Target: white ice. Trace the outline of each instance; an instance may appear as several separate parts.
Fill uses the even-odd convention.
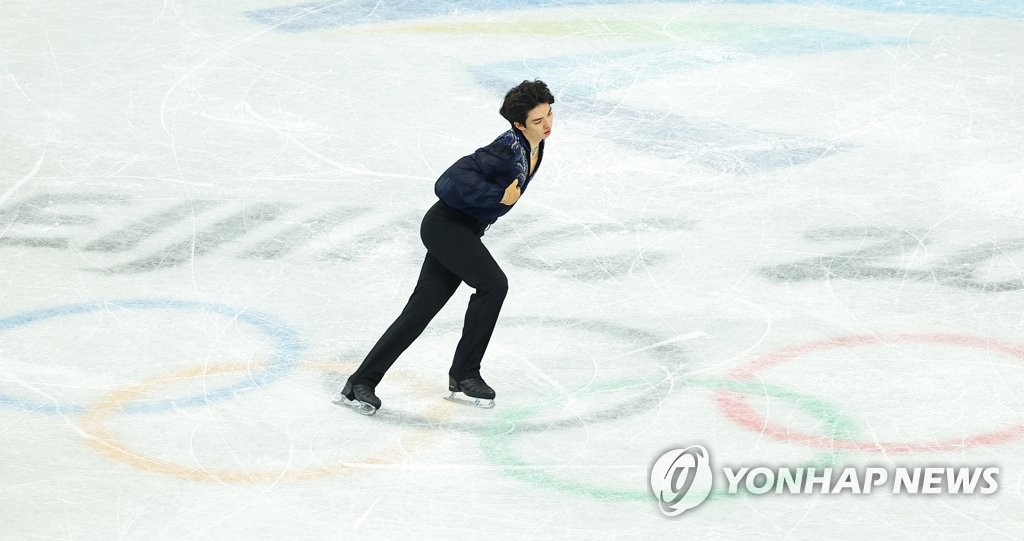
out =
[[[1017,539],[1024,536],[1024,336],[1024,188],[1024,72],[1021,9],[973,2],[770,2],[387,2],[42,2],[7,0],[0,11],[0,539],[677,539]],[[495,410],[476,410],[445,401],[447,373],[471,290],[464,286],[379,386],[383,411],[367,418],[332,404],[330,398],[405,304],[424,254],[417,227],[442,170],[509,127],[496,113],[505,88],[536,77],[556,92],[554,129],[543,165],[518,206],[483,237],[510,280],[510,292],[483,367],[498,396]],[[662,452],[695,444],[707,446],[713,466],[1000,467],[996,494],[900,494],[720,495],[673,519],[663,514],[649,486],[649,469]]]

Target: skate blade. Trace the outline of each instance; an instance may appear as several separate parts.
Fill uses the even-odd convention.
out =
[[[356,400],[350,400],[344,396],[340,396],[340,397],[332,401],[334,404],[349,408],[363,415],[370,416],[376,413],[377,409],[367,403]]]
[[[489,409],[494,408],[495,404],[493,399],[478,398],[470,397],[460,392],[456,392],[452,391],[445,399],[450,401],[484,409]]]

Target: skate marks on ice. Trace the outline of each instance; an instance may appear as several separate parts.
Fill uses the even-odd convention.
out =
[[[367,213],[366,207],[316,204],[300,206],[292,203],[272,202],[239,203],[235,201],[191,200],[171,202],[130,199],[120,195],[67,193],[29,197],[0,211],[0,247],[23,247],[50,248],[78,253],[88,260],[99,259],[108,265],[83,269],[112,274],[138,274],[177,267],[201,257],[229,253],[238,259],[256,261],[281,260],[300,248],[318,249],[319,253],[308,255],[308,259],[350,261],[377,245],[403,234],[411,222],[408,216],[389,218],[385,224],[369,224],[357,238],[345,242],[342,248],[331,247],[330,233],[340,226],[350,224]],[[134,217],[132,221],[119,220],[123,216]]]
[[[686,58],[679,51],[642,50],[638,51],[604,53],[591,56],[532,60],[531,69],[544,74],[546,81],[560,89],[558,107],[578,122],[593,124],[589,131],[595,138],[612,142],[634,154],[679,161],[716,173],[743,175],[762,173],[815,161],[835,153],[852,149],[853,145],[811,136],[784,133],[704,119],[690,118],[666,111],[639,108],[598,96],[603,92],[625,89],[640,82],[656,81],[680,72],[707,67],[745,57],[746,53],[729,54],[709,53],[715,60],[696,57]],[[473,69],[474,74],[482,86],[496,93],[522,70],[521,63],[501,63]],[[581,85],[578,81],[602,81],[608,88]]]
[[[114,427],[140,416],[195,416],[193,409],[211,405],[210,396],[188,402],[165,397],[170,389],[175,394],[183,383],[202,382],[202,389],[239,377],[251,379],[254,367],[249,363],[214,363],[147,378],[118,388],[83,407],[62,405],[60,414],[78,413],[86,444],[105,456],[144,471],[188,480],[224,483],[269,483],[310,480],[388,466],[389,460],[398,461],[452,430],[481,437],[481,447],[492,466],[519,480],[551,490],[609,501],[644,501],[647,489],[631,479],[620,486],[615,476],[599,477],[575,474],[594,470],[587,455],[570,464],[530,456],[530,449],[549,432],[560,438],[579,430],[587,433],[588,449],[600,450],[602,438],[614,438],[614,431],[593,430],[595,424],[618,421],[672,407],[667,400],[694,392],[713,393],[718,397],[771,399],[802,413],[815,432],[804,437],[827,443],[819,453],[808,457],[805,466],[824,468],[839,462],[837,452],[862,453],[855,423],[835,406],[816,397],[734,373],[739,381],[689,374],[689,353],[680,343],[704,337],[700,332],[667,339],[627,325],[579,318],[510,318],[500,332],[518,336],[557,335],[579,352],[573,357],[557,351],[524,360],[511,355],[506,370],[516,373],[499,378],[507,385],[532,379],[532,383],[516,388],[513,394],[526,397],[496,410],[496,416],[471,418],[461,407],[457,413],[437,408],[443,386],[414,381],[400,369],[392,379],[404,393],[416,392],[418,408],[383,412],[377,421],[391,425],[403,451],[376,453],[364,457],[319,447],[314,466],[266,465],[267,457],[246,457],[234,468],[225,467],[214,452],[199,459],[168,453]],[[291,378],[258,383],[265,392],[226,395],[215,415],[222,415],[224,407],[247,415],[231,438],[252,438],[243,429],[263,430],[249,400],[267,400],[263,407],[281,408],[281,400],[294,400],[296,389],[278,388],[292,384]],[[56,321],[60,316],[89,315],[91,306],[63,306],[4,318],[3,323]],[[351,368],[335,363],[300,362],[290,374],[310,369],[321,374],[324,387],[336,391]],[[139,300],[95,305],[125,310],[121,317],[137,317],[156,307],[169,310],[211,309],[209,305],[154,304]],[[773,432],[765,434],[765,422],[736,408],[726,409],[727,418],[735,421],[761,435],[794,434],[792,427],[780,428],[769,426]],[[454,321],[435,325],[435,338],[455,339],[460,323]],[[374,430],[354,416],[343,417],[346,430]],[[1006,436],[978,442],[982,444],[1003,443],[1024,433],[1019,427]],[[983,347],[995,345],[1019,356],[1021,347],[987,341]],[[156,397],[173,401],[174,408],[156,408]],[[190,435],[192,426],[186,423],[169,432]],[[955,338],[947,343],[975,347],[974,343]],[[870,341],[834,341],[852,346]],[[159,417],[159,423],[183,420]],[[495,355],[508,355],[498,346]],[[537,370],[548,374],[530,377]],[[273,335],[283,332],[274,325]],[[36,411],[41,407],[22,403]]]
[[[379,253],[405,258],[410,264],[419,264],[423,248],[418,238],[421,211],[387,212],[359,206],[306,203],[216,201],[212,200],[158,201],[135,200],[121,196],[68,193],[28,197],[0,210],[0,249],[29,248],[56,250],[75,255],[88,264],[83,270],[119,275],[141,274],[180,267],[206,257],[226,256],[256,264],[289,259],[321,264],[352,263]],[[518,267],[557,273],[583,282],[628,276],[671,260],[674,253],[661,247],[677,245],[677,235],[692,228],[696,222],[674,216],[649,216],[624,222],[557,224],[536,214],[522,213],[509,223],[528,231],[519,245],[511,235],[485,239],[491,249],[505,252],[509,263]]]
[[[255,264],[288,259],[324,264],[356,262],[381,250],[405,258],[411,265],[419,262],[423,249],[418,239],[419,211],[377,212],[361,206],[264,202],[241,205],[230,201],[196,200],[161,202],[133,200],[122,195],[61,193],[28,197],[0,209],[0,249],[56,250],[74,254],[91,265],[83,270],[115,274],[138,274],[179,267],[203,257],[229,256]],[[763,267],[759,272],[774,282],[793,283],[826,280],[890,280],[935,284],[988,294],[1024,290],[1021,259],[1024,237],[1011,237],[950,248],[939,244],[941,232],[886,226],[849,226],[807,230],[803,240],[813,246],[836,247],[829,253]],[[515,267],[557,274],[577,281],[590,282],[634,276],[652,267],[674,263],[681,255],[669,247],[680,245],[679,236],[696,228],[696,221],[676,216],[649,215],[624,222],[558,223],[542,215],[522,213],[507,223],[523,231],[518,242],[511,234],[486,239],[488,246]]]
[[[665,248],[679,245],[681,234],[694,228],[697,221],[673,216],[650,216],[618,223],[601,222],[552,225],[540,218],[528,216],[515,222],[530,231],[523,233],[524,243],[510,246],[500,239],[494,244],[498,249],[504,248],[504,256],[509,263],[517,267],[551,273],[584,282],[593,282],[642,274],[649,267],[668,264],[678,259],[678,254]]]
[[[271,361],[263,367],[251,370],[238,380],[221,387],[208,386],[198,395],[165,396],[162,400],[141,402],[125,409],[127,413],[151,413],[205,405],[215,401],[229,400],[280,379],[294,369],[305,349],[305,343],[299,333],[274,316],[256,310],[238,308],[222,304],[170,299],[113,299],[84,303],[68,304],[32,310],[0,318],[0,341],[4,341],[13,333],[21,333],[19,343],[35,344],[38,336],[47,337],[49,342],[57,344],[83,330],[89,335],[106,336],[118,329],[144,330],[156,325],[181,325],[180,316],[201,316],[195,320],[206,323],[215,329],[217,320],[229,322],[257,338],[268,350],[263,354]],[[72,394],[79,388],[104,388],[103,384],[87,380],[87,367],[75,366],[73,359],[47,357],[46,362],[34,357],[44,351],[40,347],[26,348],[12,345],[5,348],[7,377],[18,383],[19,391],[0,391],[0,407],[14,408],[35,413],[58,415],[80,414],[92,400]],[[226,333],[219,333],[219,339],[226,343],[231,343]],[[60,334],[52,335],[47,327],[60,329]],[[96,333],[97,328],[108,329],[101,333]],[[33,392],[24,396],[26,387]],[[101,354],[86,350],[91,355]]]
[[[146,239],[164,230],[169,229],[186,220],[191,219],[215,206],[216,202],[204,200],[192,200],[178,203],[167,209],[152,215],[144,217],[120,229],[109,233],[84,246],[83,250],[110,253],[125,252],[135,249]]]
[[[252,374],[271,370],[251,363],[211,363],[144,378],[135,383],[123,385],[86,404],[61,407],[61,414],[75,413],[86,445],[108,458],[146,472],[188,480],[235,484],[303,481],[353,473],[361,469],[387,467],[453,430],[489,437],[511,430],[530,433],[556,430],[624,418],[652,410],[671,391],[672,379],[684,371],[686,354],[680,343],[704,335],[697,333],[666,340],[645,331],[613,323],[581,319],[537,318],[510,318],[509,329],[516,333],[555,328],[559,333],[587,338],[596,345],[592,348],[572,348],[592,354],[614,342],[617,349],[628,350],[622,355],[576,363],[556,376],[563,379],[559,390],[531,395],[527,400],[540,405],[572,401],[572,408],[554,415],[517,413],[514,421],[489,417],[467,418],[466,409],[440,400],[441,385],[433,387],[399,370],[389,380],[405,393],[414,393],[415,411],[385,409],[371,422],[382,422],[395,428],[388,433],[402,443],[392,452],[376,452],[361,457],[339,452],[340,448],[317,446],[315,460],[278,463],[263,451],[253,456],[214,451],[218,445],[236,438],[264,439],[281,436],[270,411],[280,412],[283,399],[294,407],[313,407],[311,398],[296,399],[295,378],[310,372],[317,374],[328,395],[336,393],[353,366],[330,362],[301,361],[292,363],[289,380],[260,379]],[[250,380],[264,392],[224,394],[225,402],[199,416],[194,409],[210,407],[214,396],[191,395],[239,377]],[[293,411],[288,418],[325,418],[334,423],[343,418],[347,430],[375,430],[358,416],[300,415]],[[152,423],[167,424],[153,443],[143,433],[135,434],[124,428],[137,427],[153,431]],[[117,305],[132,308],[121,317],[134,318],[151,305],[141,300]],[[179,455],[174,451],[185,437],[200,448],[199,455]],[[285,444],[302,446],[301,430],[288,429]],[[57,307],[37,314],[90,312]],[[457,322],[439,326],[452,337],[458,328]],[[165,398],[188,389],[189,400]],[[23,313],[13,319],[29,321],[46,320]],[[636,357],[647,357],[647,368],[638,371]],[[644,380],[623,380],[627,375],[642,373]],[[159,399],[170,400],[171,406],[158,408]],[[170,303],[171,310],[183,307]],[[206,305],[186,306],[201,309]]]
[[[839,336],[793,344],[750,358],[725,374],[735,382],[761,385],[772,380],[771,371],[784,372],[790,364],[807,363],[796,370],[811,381],[820,381],[815,386],[817,392],[832,395],[852,411],[861,409],[862,403],[878,403],[871,396],[906,393],[917,406],[899,403],[888,411],[881,407],[871,414],[883,421],[873,421],[860,412],[857,418],[872,431],[869,436],[860,438],[843,435],[824,436],[788,420],[784,424],[777,421],[784,416],[770,402],[756,407],[742,394],[728,392],[716,394],[715,403],[724,417],[758,436],[817,449],[855,453],[880,453],[885,455],[930,453],[957,454],[976,447],[1001,445],[1019,440],[1024,434],[1024,425],[1015,408],[997,408],[1000,401],[1016,402],[1024,357],[1024,344],[990,337],[956,333],[878,333]],[[901,385],[892,368],[897,363],[913,376],[913,385]],[[842,382],[847,389],[829,393],[830,386],[823,374]],[[853,378],[846,374],[847,369],[869,374],[882,373],[881,378],[871,375]],[[937,422],[929,423],[921,413],[927,411]],[[946,391],[946,384],[957,381],[956,390]],[[856,398],[852,404],[848,397],[850,388]]]
[[[677,398],[696,391],[706,393],[723,418],[748,431],[761,447],[767,439],[803,452],[807,459],[787,457],[787,465],[819,470],[874,464],[878,456],[906,455],[934,460],[939,456],[964,460],[968,450],[1012,444],[1024,437],[1024,426],[1011,406],[993,422],[992,403],[1014,403],[1024,344],[991,338],[951,333],[876,334],[855,336],[840,336],[789,345],[745,360],[722,377],[691,375],[677,378],[671,396]],[[635,462],[634,455],[649,456],[649,452],[621,451],[635,441],[628,426],[593,430],[586,424],[564,427],[558,435],[558,442],[573,442],[560,449],[563,456],[556,458],[539,450],[551,444],[538,430],[531,434],[518,430],[517,420],[535,415],[539,408],[531,405],[497,412],[502,419],[513,424],[511,431],[498,427],[483,439],[483,448],[489,461],[505,467],[505,474],[540,488],[605,501],[646,501],[649,497],[648,487],[636,479],[650,464]],[[836,377],[835,366],[789,373],[782,381],[792,383],[794,373],[814,383],[804,391],[772,384],[767,370],[811,354],[819,364],[831,360],[854,370],[864,370],[865,358],[831,353],[876,348],[894,356],[893,347],[908,348],[903,354],[925,364],[936,364],[935,351],[922,351],[922,346],[947,351],[952,363],[929,375],[943,382],[959,379],[943,372],[951,368],[975,372],[1001,365],[1005,371],[995,378],[1002,388],[965,385],[982,395],[950,407],[962,391],[926,393],[918,372],[912,372],[919,389],[890,380],[888,389],[874,376],[860,379],[866,384],[893,393],[906,393],[911,396],[895,404],[900,413],[861,406],[879,404],[860,392],[851,402],[849,395],[830,393],[820,373]],[[935,412],[933,425],[912,413],[906,416],[910,426],[899,425],[907,402],[924,401],[916,410]],[[592,392],[616,391],[621,387],[649,388],[649,381],[634,379],[589,388]],[[712,501],[751,494],[744,490],[731,495],[719,482],[712,491]],[[683,434],[689,422],[673,418],[671,430]],[[680,408],[680,402],[665,400],[660,409]],[[769,479],[767,494],[782,484],[780,479]],[[992,361],[974,362],[981,353],[993,355]],[[970,413],[962,409],[969,401],[974,407]],[[892,366],[882,366],[887,375],[893,372]]]
[[[438,441],[442,434],[436,431],[403,429],[384,434],[374,425],[349,418],[344,430],[337,430],[337,417],[325,413],[319,400],[297,399],[295,393],[304,388],[294,385],[274,389],[264,388],[264,393],[237,398],[237,402],[200,415],[193,411],[173,410],[148,421],[161,423],[160,435],[143,437],[115,429],[115,424],[135,426],[125,415],[127,410],[151,394],[159,394],[170,388],[218,379],[221,375],[250,372],[253,368],[250,363],[213,363],[144,380],[111,392],[86,409],[77,422],[87,445],[105,457],[138,470],[185,480],[226,484],[271,484],[306,481],[355,474],[368,469],[385,468]],[[297,366],[299,373],[319,374],[333,381],[342,367],[335,363],[304,361]],[[426,392],[422,383],[400,373],[395,379],[419,394]],[[446,415],[441,405],[432,405],[423,415],[438,422]],[[345,443],[361,437],[373,444],[352,450]],[[244,445],[226,452],[219,448],[235,439],[246,442],[250,451]],[[294,419],[281,419],[278,412],[285,406]],[[180,438],[188,441],[187,449],[182,450]],[[275,451],[286,458],[275,458]]]
[[[80,209],[84,207],[95,212],[108,212],[104,207],[124,205],[128,200],[123,194],[90,194],[60,193],[62,194],[42,195],[32,197],[0,207],[0,247],[29,247],[67,249],[70,245],[68,237],[58,237],[48,234],[54,229],[64,227],[86,226],[94,223],[98,220],[94,214],[67,213],[66,210],[54,212],[53,206],[59,207],[74,206]],[[35,234],[11,235],[12,230],[16,225],[34,226]]]
[[[497,3],[484,0],[460,0],[441,3],[427,2],[381,2],[377,0],[353,0],[342,2],[304,2],[248,11],[244,14],[253,21],[270,26],[281,32],[298,33],[350,26],[446,16],[462,12],[476,12],[483,13],[516,9],[576,6],[611,6],[627,4],[627,0],[561,0],[555,3],[538,0],[518,0],[513,2]],[[930,15],[943,15],[1016,19],[1024,18],[1024,7],[1014,2],[977,2],[958,0],[934,0],[927,2],[877,2],[862,0],[833,0],[830,6],[893,13],[926,13]],[[762,2],[751,0],[714,1],[718,4],[757,4]],[[797,5],[818,3],[812,0],[784,0],[777,3]],[[695,4],[697,0],[666,0],[665,4]]]
[[[275,203],[257,203],[247,205],[243,211],[229,216],[212,224],[188,237],[175,242],[154,254],[122,264],[102,269],[104,272],[116,274],[130,274],[175,267],[192,261],[198,256],[202,256],[212,252],[218,247],[246,235],[249,231],[270,223],[282,216],[287,208]]]
[[[853,148],[852,144],[815,136],[783,133],[700,118],[691,118],[653,107],[633,106],[609,95],[643,84],[668,80],[681,74],[733,63],[802,55],[820,55],[859,49],[906,45],[906,36],[882,36],[825,28],[725,22],[686,21],[671,17],[666,23],[665,14],[675,15],[668,7],[666,13],[629,20],[603,14],[568,20],[527,20],[516,23],[517,31],[540,36],[564,36],[579,40],[595,38],[589,52],[557,57],[549,56],[476,65],[468,70],[484,88],[500,97],[511,81],[523,80],[524,74],[540,74],[559,93],[558,108],[579,122],[593,125],[588,130],[596,138],[612,142],[636,154],[681,161],[710,171],[736,175],[755,174],[806,163]],[[305,4],[247,12],[248,17],[283,31],[298,32],[339,25],[355,26],[387,21],[419,20],[381,28],[378,33],[475,35],[507,32],[507,22],[453,21],[442,16],[452,14],[452,6],[385,5],[357,2],[340,4]],[[488,11],[495,8],[486,2],[463,2],[459,9]],[[523,2],[520,7],[541,7],[543,2]]]
[[[943,253],[929,249],[929,244],[936,241],[934,232],[891,227],[840,227],[808,230],[803,239],[814,245],[837,246],[835,252],[761,268],[762,275],[774,281],[791,283],[840,279],[845,280],[891,280],[938,284],[971,291],[994,293],[1024,290],[1024,273],[1021,269],[1024,237],[1009,238],[980,243]]]
[[[383,243],[400,239],[405,239],[403,246],[409,254],[414,253],[418,256],[422,246],[418,239],[420,223],[422,219],[421,213],[411,212],[405,212],[395,216],[389,216],[385,225],[361,231],[350,237],[342,244],[320,252],[315,257],[321,260],[336,262],[351,262],[359,259],[372,251]]]
[[[718,173],[745,175],[765,172],[810,162],[853,147],[849,144],[826,140],[819,137],[780,133],[705,119],[689,118],[668,111],[640,108],[602,96],[628,89],[637,84],[667,79],[678,74],[756,58],[828,53],[860,48],[877,47],[902,43],[904,38],[886,38],[808,27],[780,27],[734,23],[673,22],[648,28],[634,24],[633,30],[615,34],[621,41],[618,49],[563,57],[528,59],[531,73],[544,74],[545,80],[559,89],[559,106],[580,122],[593,122],[592,132],[596,138],[611,141],[633,153],[681,161]],[[473,73],[482,86],[495,93],[502,92],[508,81],[522,77],[523,61],[496,63],[473,68]],[[678,41],[691,42],[691,47],[679,48]]]
[[[408,375],[399,369],[393,379],[403,391],[417,393],[417,404],[431,407],[385,412],[379,420],[394,426],[404,445],[413,442],[403,453],[427,443],[432,436],[457,431],[479,436],[488,457],[496,467],[526,481],[574,494],[584,494],[604,500],[638,500],[645,489],[587,484],[586,479],[572,478],[566,465],[536,464],[516,455],[524,450],[515,442],[537,434],[583,430],[597,437],[599,433],[590,431],[594,424],[623,420],[664,408],[668,399],[694,390],[780,400],[812,420],[818,437],[850,442],[857,437],[857,429],[836,407],[817,398],[756,381],[731,381],[690,374],[690,355],[681,343],[704,336],[698,332],[667,339],[645,330],[618,323],[578,318],[513,317],[505,319],[493,355],[505,357],[506,363],[493,366],[504,385],[518,385],[510,394],[521,398],[497,410],[498,417],[472,418],[461,407],[456,415],[436,408],[444,385],[407,384]],[[216,453],[202,467],[183,462],[181,457],[147,456],[141,440],[121,441],[126,436],[110,426],[141,414],[171,415],[211,403],[208,397],[187,402],[173,400],[174,408],[154,409],[148,396],[161,396],[187,382],[201,381],[203,390],[220,376],[252,378],[253,365],[247,363],[216,363],[153,377],[120,388],[83,407],[81,425],[90,446],[110,458],[150,472],[184,479],[233,483],[296,481],[350,473],[361,468],[384,467],[386,458],[400,455],[374,454],[374,459],[335,455],[336,462],[317,457],[319,464],[305,468],[258,467],[259,463],[233,470],[216,464]],[[501,345],[501,333],[542,339],[550,335],[567,345],[566,351],[543,351],[528,360],[511,354]],[[281,408],[277,400],[294,395],[294,389],[277,389],[291,381],[275,380],[272,392],[224,395],[230,408],[243,413],[252,409],[233,402],[268,399],[266,406]],[[323,385],[336,391],[350,368],[333,363],[298,363],[297,367],[322,372]],[[57,307],[4,319],[8,321],[43,322],[46,314],[71,315],[90,312],[82,307]],[[454,321],[437,324],[424,336],[455,340],[461,322]],[[824,467],[835,462],[834,449],[808,458],[808,464]],[[152,306],[141,300],[117,305],[131,309],[122,316],[131,317]],[[358,416],[349,416],[345,423],[361,423]],[[270,380],[259,382],[260,388],[270,390]],[[181,309],[209,308],[202,304]],[[73,411],[65,404],[63,415]]]
[[[457,13],[506,11],[512,9],[531,9],[553,7],[553,2],[538,0],[515,0],[511,2],[496,3],[485,0],[462,0],[443,2],[381,2],[377,0],[352,0],[343,2],[305,2],[249,11],[244,14],[250,19],[272,27],[280,32],[297,33],[362,25],[449,16]],[[555,6],[576,6],[613,5],[626,3],[626,0],[560,0]]]
[[[330,209],[320,214],[299,220],[290,220],[287,228],[283,228],[273,236],[256,243],[250,250],[241,254],[241,258],[275,260],[287,255],[296,249],[309,243],[315,239],[326,235],[339,225],[350,222],[354,219],[366,213],[368,209],[363,207],[342,206]]]
[[[506,475],[540,488],[607,501],[650,502],[650,491],[644,482],[633,480],[643,476],[633,476],[615,486],[610,485],[609,475],[593,476],[606,461],[603,454],[595,460],[596,464],[585,463],[585,458],[574,454],[571,461],[550,464],[550,459],[540,462],[527,459],[529,449],[541,446],[534,438],[524,439],[531,432],[541,432],[521,429],[521,424],[540,413],[535,405],[496,411],[497,418],[504,424],[496,424],[493,430],[483,435],[481,445],[487,459],[492,463],[501,467]],[[809,395],[762,383],[741,382],[724,378],[697,376],[684,376],[675,380],[669,392],[676,394],[698,392],[768,398],[787,403],[794,409],[817,421],[816,426],[827,437],[845,440],[857,438],[859,434],[855,421],[841,412],[833,405]],[[603,442],[602,437],[616,438],[615,433],[605,434],[589,430],[587,424],[579,423],[573,426],[563,426],[558,429],[563,440],[566,433],[585,432],[579,437],[588,442],[587,448],[619,449],[626,443],[619,441]],[[589,391],[597,394],[614,393],[631,388],[639,392],[655,392],[657,387],[649,381],[637,379],[590,387]],[[836,450],[821,450],[808,457],[802,467],[822,469],[838,465],[843,456]],[[707,500],[714,501],[746,496],[746,489],[730,494],[719,478]],[[650,464],[636,463],[616,467],[630,471],[644,471]]]
[[[554,415],[545,415],[541,410],[533,418],[518,418],[515,423],[507,423],[489,416],[484,418],[474,416],[474,408],[451,405],[464,413],[439,425],[414,411],[399,411],[389,405],[389,389],[383,385],[377,388],[384,405],[377,415],[387,414],[412,426],[427,426],[479,435],[511,430],[523,432],[550,431],[622,419],[642,414],[655,408],[670,393],[674,382],[688,371],[691,356],[684,344],[687,340],[667,340],[648,331],[614,322],[581,318],[503,317],[488,352],[487,379],[494,382],[501,401],[496,409],[517,408],[524,402],[547,407]],[[437,350],[450,351],[458,340],[462,321],[438,321],[431,324],[417,342],[418,347],[438,343]],[[552,347],[540,348],[531,359],[503,345],[503,336],[529,337],[537,343],[549,343]],[[438,384],[436,392],[438,402],[447,392],[447,386]],[[609,392],[614,382],[633,381],[614,392]],[[635,385],[636,378],[642,376],[646,385]],[[611,351],[634,352],[626,355],[611,355]],[[702,332],[686,339],[706,338]]]

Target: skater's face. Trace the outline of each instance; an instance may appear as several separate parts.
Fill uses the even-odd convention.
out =
[[[549,137],[552,129],[553,113],[551,105],[546,103],[542,103],[528,112],[525,125],[517,122],[515,125],[531,142],[537,143]]]

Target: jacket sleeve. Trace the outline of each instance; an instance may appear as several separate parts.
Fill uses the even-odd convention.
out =
[[[465,206],[479,208],[491,208],[500,204],[506,187],[517,177],[513,151],[508,146],[498,143],[492,143],[457,161],[442,174],[435,186],[435,191],[439,198],[450,202],[455,195]]]

